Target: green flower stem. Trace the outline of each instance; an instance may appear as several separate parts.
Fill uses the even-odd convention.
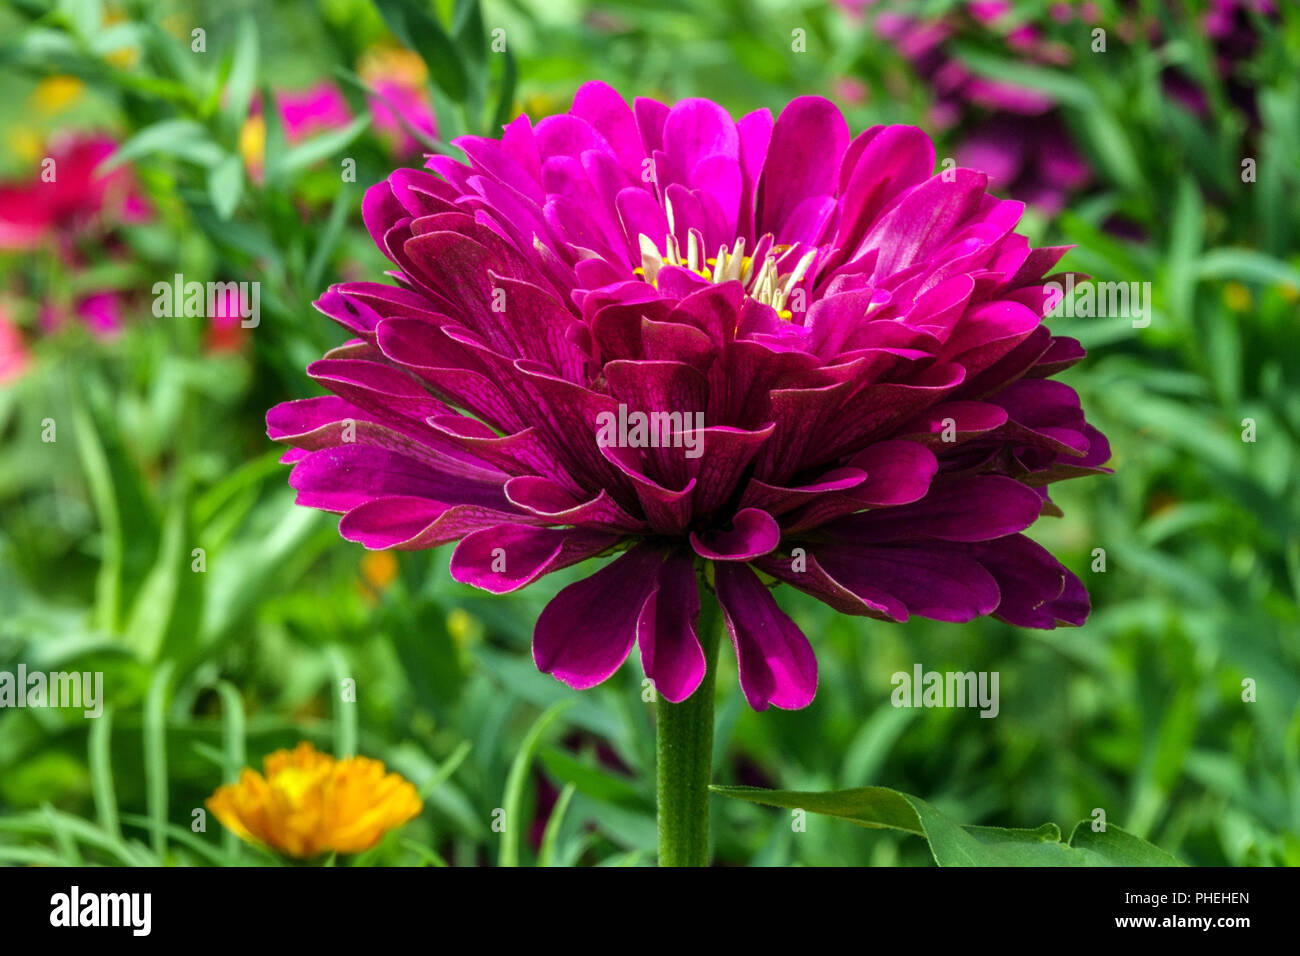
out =
[[[660,698],[657,705],[657,786],[659,866],[707,866],[709,862],[710,784],[713,746],[715,685],[720,634],[718,605],[712,592],[702,580],[700,587],[701,613],[697,630],[705,653],[706,673],[698,688],[688,699],[676,704]]]

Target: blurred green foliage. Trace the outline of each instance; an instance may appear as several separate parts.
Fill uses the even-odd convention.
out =
[[[329,78],[359,107],[358,59],[373,45],[403,40],[429,61],[429,89],[444,141],[525,110],[535,117],[560,110],[584,79],[605,78],[627,95],[708,96],[739,113],[858,80],[864,95],[844,107],[855,130],[882,121],[923,123],[929,94],[894,48],[834,6],[773,0],[429,3],[421,1],[0,3],[0,176],[30,175],[30,144],[67,127],[116,132],[156,212],[151,222],[120,228],[128,254],[101,262],[90,279],[39,257],[0,252],[1,302],[31,341],[32,365],[0,393],[0,669],[103,670],[108,708],[98,721],[56,709],[0,710],[0,862],[273,863],[209,821],[205,834],[191,831],[192,810],[241,767],[301,739],[376,756],[411,779],[427,799],[423,815],[354,863],[640,864],[654,861],[653,718],[634,662],[601,687],[578,695],[532,667],[531,625],[549,597],[587,569],[557,573],[519,595],[492,598],[450,581],[445,551],[399,555],[394,568],[340,539],[329,517],[296,507],[262,423],[267,406],[310,392],[303,366],[344,339],[309,303],[339,276],[379,278],[384,265],[359,220],[362,190],[398,164],[363,122],[289,147],[269,119],[263,180],[248,175],[239,148],[251,101]],[[1300,9],[1286,3],[1247,67],[1259,103],[1259,126],[1250,129],[1220,88],[1199,19],[1207,4],[1099,3],[1103,24],[1137,8],[1160,23],[1160,39],[1112,40],[1105,55],[1089,55],[1087,28],[1052,23],[1042,2],[1015,7],[1079,53],[1069,68],[1038,68],[1032,79],[1052,89],[1097,181],[1055,219],[1030,211],[1024,227],[1034,244],[1074,244],[1065,264],[1104,280],[1152,282],[1155,312],[1147,329],[1123,319],[1055,319],[1055,329],[1083,340],[1091,356],[1066,377],[1114,448],[1115,477],[1065,485],[1054,497],[1065,513],[1034,530],[1088,585],[1095,611],[1085,628],[1033,633],[988,620],[957,626],[919,620],[892,626],[842,616],[785,588],[777,597],[814,641],[821,688],[806,711],[752,713],[723,654],[715,780],[798,791],[883,785],[917,795],[955,821],[1015,828],[1106,818],[1193,865],[1300,865],[1300,246]],[[714,806],[716,857],[722,864],[930,864],[919,839],[814,816],[796,833],[787,812],[721,799]],[[200,319],[154,319],[144,291],[176,274],[261,281],[262,319],[239,350],[213,351]],[[892,708],[890,675],[919,661],[928,670],[999,671],[1002,713]],[[75,325],[41,336],[37,295],[92,281],[136,295],[124,334],[102,342]],[[1160,72],[1176,62],[1209,91],[1206,117],[1180,112],[1161,91]],[[1023,66],[996,43],[964,51],[985,76],[1024,80]],[[78,77],[82,94],[65,108],[37,108],[42,80]],[[496,807],[520,809],[503,835],[491,827]],[[1106,227],[1117,213],[1142,237],[1125,240]],[[339,181],[339,158],[356,159],[356,183]],[[1258,181],[1241,182],[1240,159],[1258,159]],[[356,679],[357,703],[339,700],[343,677]],[[191,52],[192,28],[206,30],[206,53]],[[792,30],[806,30],[806,53],[792,50]],[[46,418],[57,423],[57,441],[41,440]],[[954,3],[911,4],[939,15]],[[498,28],[508,55],[490,48]]]

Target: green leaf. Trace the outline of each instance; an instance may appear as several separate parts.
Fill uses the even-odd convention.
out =
[[[504,65],[499,90],[497,104],[495,108],[490,134],[495,135],[510,119],[510,114],[512,110],[518,75],[517,65],[512,52],[508,48],[502,55]]]
[[[98,625],[108,630],[115,629],[120,606],[123,553],[124,549],[121,516],[111,468],[102,443],[89,414],[78,400],[73,407],[73,419],[78,451],[98,520],[102,537],[102,555],[95,588],[95,611]]]
[[[344,699],[341,690],[345,680],[348,680],[351,669],[341,648],[337,646],[329,646],[327,653],[333,678],[330,692],[333,697],[334,721],[335,755],[340,759],[353,756],[357,753],[358,727],[357,708],[355,700],[349,701]]]
[[[57,826],[69,837],[81,844],[99,849],[111,854],[124,866],[159,866],[159,860],[151,855],[144,847],[134,841],[128,842],[79,817],[49,807],[49,809],[0,817],[0,833],[36,834],[53,836],[53,827]],[[7,853],[15,848],[4,847]],[[68,865],[65,858],[60,865]]]
[[[232,683],[224,680],[217,683],[217,689],[222,701],[222,722],[224,779],[228,784],[237,781],[246,762],[246,726],[242,695]],[[234,831],[226,829],[223,836],[223,848],[228,860],[239,861],[241,841]]]
[[[464,51],[467,58],[481,64],[486,56],[485,33],[480,0],[456,0],[453,16],[452,31],[457,47]]]
[[[306,140],[288,150],[284,155],[281,170],[285,172],[292,172],[304,168],[333,155],[350,145],[370,123],[369,114],[358,117],[346,126],[331,130]]]
[[[130,138],[99,166],[101,175],[131,160],[148,155],[160,154],[187,160],[206,167],[215,166],[226,158],[227,154],[209,138],[207,130],[199,123],[190,119],[168,119],[148,126]]]
[[[243,164],[240,156],[231,154],[209,169],[207,180],[208,194],[214,208],[221,220],[229,220],[241,198],[243,189]]]
[[[352,203],[352,192],[345,183],[338,191],[327,220],[314,250],[305,275],[304,289],[313,290],[319,286],[330,256],[335,248],[346,224]]]
[[[1204,211],[1200,191],[1189,177],[1184,177],[1179,183],[1168,252],[1168,291],[1169,311],[1177,324],[1184,325],[1190,321],[1195,283],[1195,259],[1200,253],[1204,231]]]
[[[88,762],[91,778],[92,794],[100,827],[112,837],[120,837],[120,826],[111,768],[111,736],[113,712],[112,707],[105,707],[99,718],[92,722],[88,737]]]
[[[167,835],[176,842],[189,848],[203,858],[210,865],[219,866],[231,864],[228,858],[219,849],[211,845],[187,828],[175,824],[167,823],[164,829]],[[124,814],[122,819],[126,824],[146,828],[152,828],[154,824],[150,817],[133,814]],[[232,831],[224,831],[233,837]]]
[[[1124,126],[1112,113],[1099,106],[1082,112],[1081,119],[1085,135],[1084,142],[1091,143],[1100,161],[1112,179],[1125,188],[1134,192],[1140,192],[1143,187],[1143,175],[1128,132]]]
[[[1283,284],[1300,289],[1300,271],[1279,259],[1257,251],[1241,248],[1221,248],[1206,252],[1199,261],[1198,275],[1204,279],[1237,279],[1245,281],[1255,281],[1268,284]]]
[[[1126,831],[1108,824],[1103,832],[1093,832],[1091,820],[1083,820],[1075,826],[1069,841],[1071,847],[1096,853],[1106,858],[1114,866],[1146,866],[1177,867],[1185,865],[1174,856]]]
[[[544,768],[557,781],[574,786],[589,797],[599,801],[641,807],[650,804],[650,794],[643,792],[634,781],[606,770],[560,749],[551,747],[542,752],[541,759]]]
[[[543,735],[550,725],[577,701],[570,697],[553,705],[539,716],[527,733],[512,763],[507,779],[503,804],[505,815],[505,828],[502,834],[499,859],[501,867],[519,866],[519,853],[523,835],[523,798],[529,771]]]
[[[463,741],[444,762],[431,777],[422,784],[419,791],[421,799],[425,799],[442,784],[451,778],[473,749],[470,741]]]
[[[958,42],[953,45],[957,57],[974,71],[984,76],[1041,92],[1059,102],[1086,111],[1096,109],[1098,105],[1096,96],[1091,87],[1081,79],[1059,71],[1003,58],[984,52],[972,45]]]
[[[156,661],[168,631],[180,588],[182,566],[188,574],[185,534],[185,508],[183,502],[178,502],[171,510],[165,523],[156,561],[138,592],[129,616],[125,634],[127,643],[146,661]]]
[[[236,36],[234,54],[226,89],[225,111],[237,128],[248,115],[252,97],[257,81],[259,52],[258,35],[254,22],[250,16],[245,15],[240,18]]]
[[[425,62],[430,75],[440,88],[456,102],[464,102],[468,92],[468,78],[466,69],[455,44],[444,28],[419,0],[375,0],[376,7],[395,36],[406,46],[418,53]]]
[[[264,183],[266,188],[272,188],[279,185],[284,173],[284,164],[288,148],[285,130],[279,109],[263,109],[263,115],[265,122]],[[270,84],[264,82],[260,87],[261,101],[265,104],[275,103],[274,94]]]
[[[540,868],[554,865],[559,837],[569,805],[577,788],[571,783],[564,787],[557,800],[546,823],[538,855],[537,864]]]
[[[167,697],[173,669],[173,662],[167,661],[155,670],[145,701],[143,727],[143,744],[147,806],[150,825],[152,850],[160,860],[164,857],[167,845],[168,792],[165,721]]]
[[[920,798],[887,788],[873,787],[821,792],[778,791],[751,787],[714,787],[710,790],[721,795],[763,805],[808,811],[841,818],[864,828],[898,830],[926,838],[938,866],[1102,866],[1129,865],[1143,847],[1149,849],[1146,859],[1173,861],[1160,863],[1148,862],[1141,865],[1178,865],[1174,857],[1115,827],[1108,827],[1109,838],[1083,841],[1078,847],[1060,842],[1061,834],[1055,824],[1047,823],[1033,830],[959,825]]]

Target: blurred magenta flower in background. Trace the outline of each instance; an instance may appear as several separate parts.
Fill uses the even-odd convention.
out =
[[[938,129],[958,128],[957,163],[987,171],[992,188],[1033,205],[1050,215],[1059,212],[1069,195],[1090,185],[1094,173],[1071,139],[1058,104],[1047,91],[980,76],[963,63],[952,48],[958,41],[975,40],[1001,47],[1008,58],[1035,66],[1068,68],[1080,54],[1065,45],[1049,40],[1038,23],[1018,20],[1009,0],[969,0],[941,17],[926,18],[877,0],[841,0],[840,5],[853,19],[870,15],[873,30],[893,43],[934,96],[931,119]],[[1238,76],[1238,65],[1253,56],[1260,38],[1253,18],[1272,17],[1277,13],[1274,0],[1213,0],[1200,23],[1214,50],[1216,71],[1231,104],[1253,125],[1258,121],[1253,84]],[[1208,116],[1209,102],[1204,86],[1174,65],[1162,73],[1162,85],[1169,98],[1203,119]],[[1136,9],[1128,9],[1113,26],[1119,38],[1130,40],[1141,32],[1153,43],[1161,43],[1160,23]],[[1105,25],[1098,5],[1091,3],[1052,5],[1049,15],[1059,24]]]
[[[0,387],[22,378],[31,362],[31,356],[20,329],[15,325],[5,307],[0,304]]]
[[[347,125],[351,119],[347,101],[334,83],[322,81],[304,90],[281,90],[273,94],[286,142],[290,145],[296,145],[312,136]],[[266,143],[266,122],[260,96],[254,96],[249,113],[240,132],[240,151],[250,176],[255,182],[262,182]]]
[[[115,139],[105,134],[85,131],[71,131],[55,137],[49,145],[49,153],[30,177],[0,184],[0,250],[50,254],[64,267],[81,271],[97,261],[121,259],[126,255],[117,233],[119,227],[149,221],[153,214],[129,166],[119,166],[105,172],[98,167],[119,147]],[[41,331],[54,332],[71,317],[100,338],[116,335],[122,327],[124,308],[122,293],[115,289],[97,289],[67,297],[62,289],[46,289],[38,292]]]
[[[454,578],[500,594],[593,556],[623,552],[604,568],[562,590],[539,617],[533,640],[537,667],[580,689],[610,677],[638,642],[646,672],[666,700],[686,699],[704,677],[695,566],[705,564],[739,661],[740,683],[753,708],[806,706],[815,694],[818,668],[807,639],[775,603],[764,580],[783,579],[842,612],[901,622],[914,614],[953,622],[993,614],[1021,627],[1083,623],[1089,599],[1076,577],[1021,532],[1052,506],[1045,488],[1055,480],[1102,471],[1109,446],[1086,421],[1074,390],[1049,378],[1084,356],[1080,345],[1043,328],[1046,274],[1065,249],[1033,249],[1015,229],[1024,205],[988,195],[985,174],[964,168],[935,176],[933,143],[915,126],[872,127],[853,139],[839,109],[820,97],[795,98],[775,121],[765,109],[736,120],[708,99],[627,104],[606,84],[586,83],[565,115],[511,121],[501,139],[459,138],[469,164],[435,155],[427,172],[401,168],[367,192],[362,211],[373,238],[399,269],[397,285],[355,281],[332,287],[317,306],[357,337],[307,369],[332,395],[284,403],[267,414],[270,437],[286,444],[299,504],[343,514],[340,533],[371,548],[423,549],[458,540],[450,565]],[[661,416],[660,441],[609,428],[637,414]]]
[[[1240,65],[1254,56],[1261,39],[1255,21],[1274,19],[1278,11],[1274,0],[1211,0],[1209,8],[1204,14],[1200,24],[1213,49],[1215,73],[1224,85],[1229,102],[1244,116],[1252,127],[1258,124],[1258,111],[1254,83],[1239,74]],[[1168,96],[1197,116],[1205,119],[1209,112],[1209,102],[1206,92],[1195,79],[1176,67],[1170,66],[1162,75],[1163,88]]]
[[[102,226],[145,221],[151,214],[130,170],[123,166],[101,174],[96,167],[117,149],[117,142],[106,134],[75,132],[57,136],[50,144],[45,164],[26,179],[0,183],[0,249],[30,250],[50,244],[66,256],[78,239]]]
[[[1061,65],[1070,62],[1069,50],[1045,38],[1040,28],[1030,23],[1012,23],[1007,20],[1012,5],[1001,0],[972,1],[947,16],[928,20],[888,8],[875,13],[872,26],[881,36],[890,40],[930,89],[934,98],[930,119],[940,129],[961,126],[955,161],[988,172],[992,189],[1034,205],[1050,215],[1059,211],[1070,193],[1086,186],[1093,177],[1087,163],[1073,146],[1054,99],[1044,91],[977,75],[950,52],[950,42],[971,36],[995,40],[1019,60],[1039,65]],[[857,15],[875,5],[869,0],[850,6]],[[1089,4],[1070,15],[1087,16]]]
[[[73,317],[99,338],[111,338],[121,331],[123,323],[123,306],[121,294],[113,290],[101,290],[74,299],[70,310],[63,308],[52,298],[44,300],[41,307],[41,330],[45,333],[52,333],[58,330],[69,317]]]
[[[286,139],[291,143],[297,143],[315,134],[346,125],[351,119],[346,99],[332,82],[323,81],[305,90],[296,92],[284,91],[275,95],[284,127]]]
[[[368,103],[374,127],[398,157],[409,157],[422,152],[426,147],[412,134],[412,130],[430,140],[438,139],[438,128],[427,88],[427,69],[421,59],[409,50],[392,47],[375,47],[368,51],[359,65],[360,75],[378,95],[369,97]]]
[[[360,76],[375,93],[366,98],[374,130],[395,157],[406,158],[422,153],[427,147],[414,133],[431,141],[437,139],[438,129],[427,87],[427,70],[418,56],[399,48],[376,47],[366,52],[359,65]],[[293,146],[320,133],[346,126],[353,118],[346,99],[335,83],[322,81],[302,90],[276,92],[274,96],[286,141]],[[255,98],[240,135],[240,149],[251,177],[258,182],[262,180],[266,141],[266,130],[260,97]]]

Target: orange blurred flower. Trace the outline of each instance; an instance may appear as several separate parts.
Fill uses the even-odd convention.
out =
[[[264,758],[264,775],[245,767],[237,784],[221,785],[207,802],[208,809],[228,828],[245,840],[266,846],[295,858],[308,859],[327,852],[356,853],[371,848],[387,833],[418,815],[423,805],[413,785],[397,773],[387,773],[381,761],[359,756],[339,760],[317,751],[309,742],[302,742],[293,750],[279,750]]]
[[[399,572],[398,562],[391,551],[367,551],[362,556],[360,562],[360,568],[363,579],[376,591],[381,592],[387,589],[397,577]]]

